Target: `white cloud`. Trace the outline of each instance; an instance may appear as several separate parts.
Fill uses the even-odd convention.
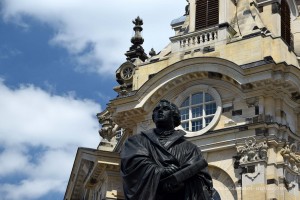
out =
[[[96,148],[100,140],[97,132],[99,128],[95,114],[101,110],[100,106],[93,102],[88,100],[77,99],[73,96],[58,96],[52,95],[32,85],[24,85],[14,89],[8,88],[1,79],[0,82],[0,144],[1,148],[0,153],[0,191],[1,200],[38,199],[50,192],[57,192],[64,193],[74,159],[77,147],[82,146]],[[11,180],[16,179],[12,182],[4,180]]]
[[[184,14],[184,9],[186,1],[162,0],[120,0],[114,1],[86,0],[2,0],[3,4],[2,16],[8,21],[12,21],[24,27],[31,27],[22,20],[22,16],[29,16],[39,21],[52,27],[56,33],[50,42],[52,44],[61,46],[67,49],[78,62],[81,70],[83,69],[101,73],[114,72],[125,59],[124,54],[130,46],[130,39],[133,33],[133,25],[131,21],[139,14],[144,21],[144,28],[143,35],[145,39],[144,47],[147,54],[153,46],[157,52],[167,45],[169,37],[174,35],[170,27],[171,20]]]

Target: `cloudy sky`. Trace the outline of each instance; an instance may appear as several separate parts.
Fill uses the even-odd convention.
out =
[[[62,200],[78,146],[96,148],[100,140],[98,133],[99,126],[95,115],[103,109],[110,99],[114,98],[117,94],[111,89],[116,85],[114,72],[125,60],[124,54],[130,46],[130,39],[133,34],[133,27],[132,20],[139,15],[144,21],[143,37],[145,38],[144,48],[148,54],[152,47],[158,52],[169,43],[169,37],[174,35],[170,25],[171,20],[184,15],[185,0],[118,0],[114,1],[94,0],[0,0],[0,140],[0,200],[7,200]]]

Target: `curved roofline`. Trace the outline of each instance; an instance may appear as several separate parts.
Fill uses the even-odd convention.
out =
[[[135,108],[142,107],[149,98],[160,88],[169,82],[177,78],[187,74],[199,72],[212,72],[221,73],[233,79],[240,84],[244,84],[247,80],[244,76],[244,71],[241,67],[234,63],[228,60],[220,58],[212,57],[198,57],[196,58],[192,58],[180,61],[170,65],[157,73],[154,77],[145,82],[143,86],[138,90],[137,95],[140,96],[140,103]],[[226,68],[226,70],[223,69]]]

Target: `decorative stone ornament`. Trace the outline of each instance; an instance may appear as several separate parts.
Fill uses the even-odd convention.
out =
[[[131,66],[128,66],[124,67],[121,71],[121,77],[125,80],[130,80],[133,76],[134,68]]]
[[[295,144],[290,145],[286,145],[285,147],[280,150],[280,154],[283,156],[285,165],[290,168],[293,172],[298,173],[300,173],[300,155],[296,155],[300,153],[295,151],[297,150],[297,149]]]
[[[135,69],[136,66],[132,63],[128,61],[127,61],[120,66],[116,72],[116,79],[119,84],[122,85],[125,83],[128,84],[132,83],[132,80]]]
[[[260,172],[257,172],[253,173],[246,173],[248,174],[244,175],[252,181],[254,181],[256,177],[257,178],[260,174]]]
[[[110,141],[115,136],[116,136],[119,126],[113,122],[111,115],[108,110],[98,114],[97,115],[99,122],[102,126],[101,130],[99,130],[99,133],[102,138],[107,140]]]
[[[241,163],[239,164],[244,164],[248,163],[263,160],[261,161],[266,161],[267,159],[267,154],[268,146],[266,141],[257,144],[256,140],[254,137],[250,137],[245,141],[245,145],[240,147],[238,147],[238,155],[239,153],[241,157],[239,161]]]
[[[143,21],[139,16],[134,20],[132,21],[134,25],[135,25],[133,29],[135,32],[134,36],[131,39],[132,46],[130,48],[125,54],[127,56],[127,60],[133,62],[134,62],[134,60],[138,58],[143,61],[145,61],[148,57],[143,48],[142,45],[144,41],[144,40],[141,33],[143,29],[142,27],[143,23]]]
[[[149,53],[150,56],[152,57],[156,55],[157,55],[154,49],[152,47]]]
[[[115,87],[114,90],[119,93],[119,95],[123,96],[127,94],[132,90],[133,74],[134,76],[135,70],[135,65],[129,61],[127,61],[121,65],[116,72],[116,79],[120,86]]]

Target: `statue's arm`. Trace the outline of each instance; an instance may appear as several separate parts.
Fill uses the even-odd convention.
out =
[[[143,199],[154,200],[157,189],[162,171],[161,167],[151,158],[151,153],[147,147],[144,140],[139,137],[134,137],[128,139],[125,143],[123,148],[121,152],[121,174],[123,178],[123,182],[124,192],[126,199],[137,200]]]

